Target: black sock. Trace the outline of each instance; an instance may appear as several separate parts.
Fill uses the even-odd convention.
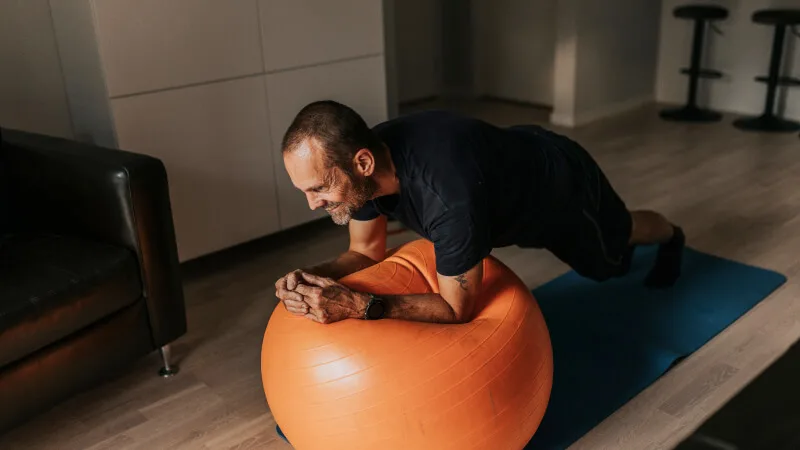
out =
[[[660,245],[655,263],[645,280],[645,285],[649,287],[663,288],[672,286],[680,276],[683,250],[685,243],[685,237],[681,228],[673,225],[674,232],[673,236],[669,241]]]

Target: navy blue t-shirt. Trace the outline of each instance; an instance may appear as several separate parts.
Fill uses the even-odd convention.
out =
[[[543,247],[548,237],[547,217],[561,201],[567,201],[569,187],[555,175],[565,162],[559,148],[561,137],[539,127],[530,125],[503,128],[472,118],[444,111],[428,111],[400,117],[377,125],[374,130],[389,148],[400,186],[400,193],[373,199],[354,215],[354,220],[371,220],[382,214],[393,218],[434,243],[437,271],[446,277],[464,273],[490,254],[493,248],[514,245],[529,247]]]

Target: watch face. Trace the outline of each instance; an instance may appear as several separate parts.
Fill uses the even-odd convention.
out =
[[[368,315],[370,319],[378,319],[384,316],[384,306],[383,302],[379,300],[373,301],[368,310]]]

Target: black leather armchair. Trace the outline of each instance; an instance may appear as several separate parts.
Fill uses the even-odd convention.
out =
[[[187,331],[185,307],[165,168],[158,159],[133,153],[83,144],[69,140],[5,129],[0,132],[0,406],[0,432],[17,424],[75,394],[119,373],[132,361],[160,349],[164,363],[160,373],[165,376],[173,375],[177,368],[169,363],[169,344]]]

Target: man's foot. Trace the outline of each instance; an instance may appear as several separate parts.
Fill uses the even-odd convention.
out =
[[[660,245],[655,263],[645,280],[645,285],[654,288],[664,288],[672,286],[677,280],[681,273],[682,256],[685,243],[685,237],[681,228],[673,225],[673,236],[669,241]]]

